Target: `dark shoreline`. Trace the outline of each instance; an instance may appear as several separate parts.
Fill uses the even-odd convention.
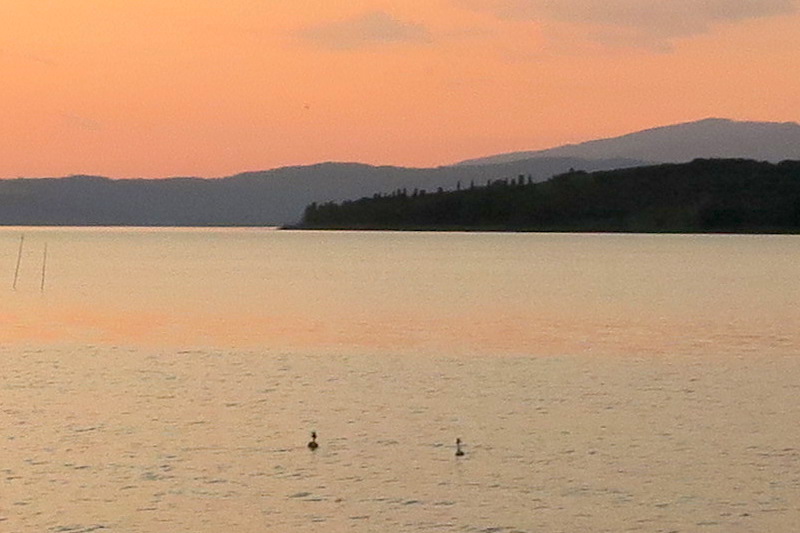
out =
[[[632,234],[651,235],[655,234],[676,235],[800,235],[800,228],[743,228],[723,230],[674,229],[666,230],[606,229],[586,227],[531,228],[514,228],[491,226],[390,226],[355,225],[349,226],[318,226],[298,224],[292,225],[150,225],[102,224],[28,224],[0,224],[0,229],[21,228],[73,228],[150,229],[257,229],[273,231],[328,231],[438,233],[546,233],[599,234]]]
[[[306,208],[303,221],[290,227],[297,229],[336,229],[414,231],[487,231],[542,232],[787,234],[800,234],[800,161],[785,161],[778,164],[738,159],[698,160],[683,164],[667,164],[597,172],[572,171],[538,184],[524,178],[497,180],[484,186],[448,191],[439,190],[435,192],[398,190],[388,195],[379,195],[338,203],[311,204]]]
[[[353,231],[376,232],[403,232],[476,233],[541,233],[604,234],[630,234],[653,235],[657,234],[674,235],[800,235],[800,229],[794,228],[779,228],[765,229],[761,228],[726,230],[695,230],[685,229],[663,230],[645,230],[623,229],[614,230],[591,228],[513,228],[491,227],[411,227],[347,226],[322,226],[289,225],[279,227],[278,230],[293,231]]]

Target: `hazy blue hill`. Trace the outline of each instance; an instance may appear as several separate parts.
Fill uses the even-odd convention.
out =
[[[539,157],[573,157],[586,159],[607,158],[626,158],[656,162],[686,162],[699,158],[743,158],[775,162],[800,159],[800,125],[793,122],[780,123],[770,122],[747,122],[713,118],[698,121],[650,129],[613,138],[596,140],[544,150],[507,153],[462,162],[458,165],[474,165],[495,164]]]
[[[534,160],[466,168],[445,167],[421,169],[383,166],[379,167],[353,163],[326,163],[247,173],[219,179],[179,178],[153,180],[135,179],[114,180],[95,176],[77,176],[54,178],[0,180],[0,225],[200,225],[281,225],[298,222],[306,205],[312,202],[340,201],[351,198],[388,192],[399,188],[437,190],[485,183],[489,180],[525,174],[535,181],[541,181],[572,168],[590,171],[634,166],[642,162],[623,159],[587,161],[574,158],[541,158]]]
[[[521,176],[516,179],[495,181],[488,186],[450,192],[422,193],[401,191],[342,203],[311,204],[306,210],[302,226],[310,228],[383,229],[449,229],[482,230],[662,232],[777,232],[800,233],[800,161],[785,161],[778,164],[737,159],[699,159],[685,164],[666,164],[598,172],[573,171],[556,176],[545,182],[534,183]]]

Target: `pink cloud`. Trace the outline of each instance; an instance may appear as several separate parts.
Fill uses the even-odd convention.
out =
[[[377,11],[364,14],[359,17],[333,23],[311,27],[301,31],[299,35],[303,39],[321,48],[333,50],[347,50],[358,49],[393,43],[422,43],[430,41],[430,35],[425,26],[415,23],[402,21],[385,12]]]
[[[791,14],[797,11],[797,0],[462,0],[467,6],[492,12],[501,17],[517,20],[551,21],[591,25],[590,35],[597,40],[625,42],[634,45],[667,44],[675,39],[706,33],[715,25],[734,23],[750,19]]]

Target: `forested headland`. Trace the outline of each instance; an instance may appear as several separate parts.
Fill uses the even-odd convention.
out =
[[[306,208],[300,228],[317,229],[466,230],[517,231],[636,232],[669,232],[800,233],[800,161],[785,161],[777,164],[739,159],[698,159],[685,164],[666,164],[597,172],[571,171],[537,184],[523,175],[491,181],[486,186],[460,185],[454,190],[399,189],[390,194],[381,194],[341,203],[313,203]]]

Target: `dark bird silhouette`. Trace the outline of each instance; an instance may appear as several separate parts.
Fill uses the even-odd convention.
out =
[[[316,441],[317,437],[316,431],[312,431],[311,435],[311,439],[313,439],[306,445],[309,449],[313,450],[317,449],[319,445]]]
[[[456,450],[455,455],[458,456],[463,456],[464,452],[461,448],[461,439],[457,437],[456,442]]]

